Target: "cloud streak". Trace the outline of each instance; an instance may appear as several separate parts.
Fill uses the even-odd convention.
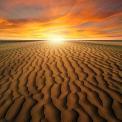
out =
[[[1,0],[0,3],[0,39],[8,39],[12,38],[13,39],[44,39],[46,38],[46,34],[51,33],[60,34],[65,35],[66,38],[87,39],[122,39],[122,6],[122,1],[120,0],[108,0],[110,1],[102,0],[59,0],[31,0],[27,1],[23,0]]]

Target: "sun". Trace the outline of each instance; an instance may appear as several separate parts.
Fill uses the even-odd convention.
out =
[[[48,41],[51,43],[56,44],[60,44],[64,42],[65,40],[65,38],[61,35],[59,35],[55,34],[57,35],[52,34],[50,35],[48,35]]]

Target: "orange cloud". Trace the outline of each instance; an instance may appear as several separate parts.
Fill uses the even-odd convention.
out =
[[[55,0],[31,0],[27,1],[23,0],[1,0],[0,3],[0,39],[46,39],[46,35],[50,33],[59,34],[61,34],[65,36],[65,38],[72,39],[72,38],[79,39],[97,39],[95,38],[104,39],[122,39],[122,27],[121,23],[122,11],[122,7],[121,9],[122,4],[121,0],[113,0],[109,1],[101,0],[93,0],[95,1],[89,0]]]

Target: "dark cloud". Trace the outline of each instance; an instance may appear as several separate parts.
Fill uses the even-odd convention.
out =
[[[63,0],[57,1],[59,0],[41,0],[43,1],[37,0],[31,0],[27,1],[23,0],[12,0],[14,1],[6,0],[2,1],[4,0],[0,1],[0,17],[4,17],[4,18],[12,20],[15,19],[24,19],[28,20],[33,19],[38,19],[39,21],[41,20],[52,19],[58,17],[56,18],[63,16],[70,11],[70,10],[73,6],[74,3],[75,5],[75,0],[66,0],[68,1]]]

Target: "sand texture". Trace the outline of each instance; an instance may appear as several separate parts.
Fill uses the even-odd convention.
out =
[[[118,122],[122,121],[122,57],[122,48],[120,47],[110,46],[82,43],[66,42],[60,45],[52,45],[45,42],[26,42],[24,43],[20,43],[4,44],[0,45],[0,122],[65,122]]]

